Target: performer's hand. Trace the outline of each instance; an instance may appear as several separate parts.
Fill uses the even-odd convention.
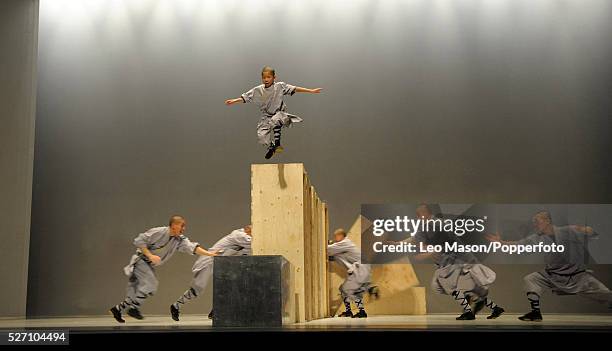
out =
[[[211,256],[216,256],[220,255],[223,251],[224,250],[210,250],[212,251],[208,251],[213,255]]]
[[[492,242],[501,242],[501,235],[498,233],[490,233],[485,235],[485,239]]]
[[[151,255],[148,257],[151,262],[155,267],[157,265],[161,262],[161,258],[159,256],[155,255]]]
[[[235,102],[231,99],[227,99],[225,102],[226,105],[230,105],[234,103]]]
[[[322,90],[322,88],[314,88],[316,89],[311,89],[311,93],[317,94],[321,92]]]

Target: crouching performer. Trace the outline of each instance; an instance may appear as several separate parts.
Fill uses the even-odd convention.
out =
[[[434,274],[431,285],[432,289],[439,294],[452,296],[461,306],[463,310],[462,314],[455,319],[460,320],[474,320],[476,316],[486,305],[492,312],[486,319],[496,319],[506,311],[494,302],[489,295],[489,290],[496,278],[496,273],[488,267],[480,263],[475,256],[470,253],[450,252],[435,253],[427,252],[415,255],[414,259],[420,261],[426,258],[432,258],[438,267]],[[433,230],[422,232],[417,232],[410,242],[421,243],[425,246],[442,245],[458,241],[456,234]],[[416,213],[417,217],[426,220],[435,218],[432,210],[428,204],[420,204],[417,208]]]
[[[345,307],[345,311],[339,315],[341,317],[366,318],[367,314],[364,308],[363,296],[366,291],[375,298],[379,296],[377,287],[371,285],[371,265],[361,263],[361,253],[359,248],[347,237],[347,233],[342,229],[337,229],[334,233],[334,242],[327,246],[327,253],[330,259],[337,262],[346,269],[348,274],[346,279],[340,287],[340,291]],[[357,313],[353,314],[351,308],[351,301],[355,303],[358,309]]]

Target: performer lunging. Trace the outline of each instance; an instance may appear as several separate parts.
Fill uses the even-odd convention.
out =
[[[171,315],[173,320],[179,321],[180,307],[189,301],[198,297],[204,291],[210,280],[213,270],[214,257],[201,256],[197,259],[192,268],[193,276],[193,280],[190,288],[185,291],[170,308]],[[243,228],[236,229],[216,242],[210,250],[216,252],[221,256],[236,256],[251,255],[251,238],[252,234],[251,225],[248,225]],[[210,311],[208,318],[212,319],[214,312]]]
[[[518,319],[525,321],[542,321],[540,306],[540,297],[545,290],[550,290],[557,295],[573,295],[577,294],[599,302],[608,304],[608,308],[612,308],[612,292],[606,286],[593,276],[591,271],[586,268],[585,245],[588,240],[596,238],[598,235],[592,227],[576,225],[560,226],[553,225],[552,218],[549,212],[542,211],[535,214],[532,220],[536,233],[517,241],[504,241],[499,234],[490,234],[486,237],[492,241],[497,241],[507,245],[535,245],[540,243],[549,244],[555,243],[564,246],[564,253],[551,253],[545,256],[547,263],[544,270],[532,273],[524,277],[524,289],[531,306],[531,311]]]
[[[136,254],[132,256],[128,265],[124,268],[124,272],[129,278],[126,299],[109,310],[118,322],[123,323],[122,312],[127,309],[128,315],[136,319],[143,319],[140,308],[144,300],[156,292],[158,285],[154,267],[160,266],[171,258],[176,251],[191,254],[214,256],[216,252],[210,252],[201,248],[199,244],[190,241],[186,236],[182,235],[185,229],[186,221],[182,216],[175,215],[170,218],[168,226],[152,228],[136,237],[133,242],[137,249]],[[166,249],[160,253],[160,249]]]

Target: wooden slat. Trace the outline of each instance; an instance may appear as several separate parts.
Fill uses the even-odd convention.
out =
[[[327,287],[327,280],[328,262],[326,250],[328,235],[328,211],[326,203],[322,203],[321,210],[321,217],[320,221],[321,225],[321,237],[319,240],[321,266],[319,272],[320,288],[319,292],[323,302],[320,306],[320,315],[322,319],[329,316],[328,309],[329,299],[327,295],[328,288]]]

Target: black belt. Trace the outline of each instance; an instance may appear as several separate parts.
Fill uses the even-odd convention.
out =
[[[560,276],[571,276],[576,275],[581,273],[586,272],[586,270],[582,270],[580,271],[568,274],[563,274],[554,272],[546,271],[547,273]]]
[[[141,252],[137,252],[137,256],[147,263],[147,264],[151,264],[153,262],[150,259]]]

